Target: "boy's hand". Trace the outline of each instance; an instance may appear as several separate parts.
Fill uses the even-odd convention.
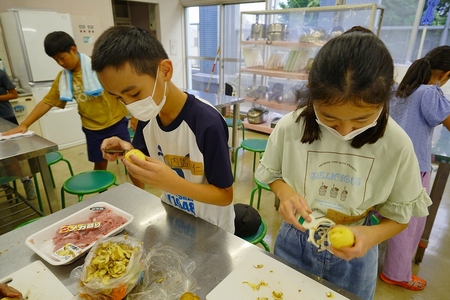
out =
[[[0,133],[4,136],[6,136],[18,133],[26,133],[28,130],[28,126],[22,124],[10,130]]]
[[[159,160],[149,157],[144,157],[147,159],[145,161],[140,158],[136,157],[135,155],[131,155],[129,159],[133,161],[123,160],[123,162],[127,169],[130,175],[144,183],[152,187],[171,192],[175,193],[179,187],[178,183],[178,179],[183,179],[176,172],[163,162]]]
[[[118,159],[119,157],[123,157],[126,151],[133,149],[133,148],[132,144],[121,139],[117,137],[113,137],[103,140],[103,141],[101,145],[101,149],[103,154],[103,158],[104,158],[109,161],[114,161]],[[121,152],[108,152],[105,150],[109,150],[109,149],[120,150],[124,150]]]

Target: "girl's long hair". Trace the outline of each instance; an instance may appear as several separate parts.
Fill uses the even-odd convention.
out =
[[[408,69],[404,77],[398,87],[396,94],[397,97],[402,98],[406,98],[412,94],[421,84],[428,84],[431,79],[433,70],[440,70],[445,73],[450,71],[450,46],[440,46],[435,48],[429,52],[422,58],[415,61],[413,63]]]
[[[320,128],[316,121],[313,104],[324,105],[337,105],[349,102],[355,105],[362,106],[371,105],[384,107],[375,127],[369,129],[355,137],[351,143],[352,147],[359,148],[368,143],[375,143],[384,133],[388,119],[389,102],[393,80],[393,60],[388,50],[382,41],[373,34],[360,32],[350,32],[329,40],[319,51],[312,65],[308,80],[308,87],[297,91],[298,109],[306,107],[299,116],[297,122],[304,117],[304,131],[301,139],[301,143],[312,143],[320,138]]]

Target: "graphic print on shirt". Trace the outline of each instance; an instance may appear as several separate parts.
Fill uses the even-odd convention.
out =
[[[306,173],[304,185],[305,197],[311,205],[311,209],[325,215],[329,209],[345,215],[352,215],[352,208],[359,207],[365,200],[367,186],[366,184],[371,172],[375,158],[365,156],[343,153],[309,151],[307,157]],[[312,204],[311,198],[314,200]]]
[[[95,97],[87,95],[84,92],[84,88],[82,82],[81,77],[79,78],[75,76],[73,76],[73,82],[72,86],[74,98],[75,98],[77,102],[86,102],[91,100]]]
[[[165,163],[181,177],[185,179],[184,172],[191,172],[192,175],[203,175],[203,163],[199,162],[195,162],[190,160],[189,154],[186,154],[183,158],[183,156],[172,155],[163,153],[162,147],[158,144],[158,156],[162,157]],[[173,205],[193,215],[196,215],[195,210],[194,200],[190,198],[179,195],[173,194],[166,192],[169,202]]]

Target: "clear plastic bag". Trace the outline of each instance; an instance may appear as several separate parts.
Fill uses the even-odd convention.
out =
[[[141,282],[128,296],[126,300],[178,300],[186,292],[190,292],[194,293],[199,288],[195,279],[192,274],[196,266],[194,262],[182,252],[170,246],[164,246],[157,244],[147,253],[146,263],[147,267]]]
[[[145,261],[146,255],[141,241],[127,235],[118,235],[118,236],[103,238],[96,242],[88,254],[83,265],[76,268],[72,271],[71,276],[78,279],[77,289],[79,293],[79,298],[89,300],[121,300],[135,287],[141,278],[146,267]],[[94,274],[97,270],[101,276],[97,278]],[[104,279],[106,275],[109,279]]]

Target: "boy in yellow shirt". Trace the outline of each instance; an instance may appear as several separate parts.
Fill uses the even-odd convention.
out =
[[[90,58],[86,55],[78,52],[75,42],[69,34],[61,31],[56,31],[47,35],[44,42],[45,52],[64,68],[57,76],[49,92],[36,106],[27,118],[17,127],[5,133],[5,135],[27,131],[28,127],[44,115],[53,107],[57,107],[63,109],[68,101],[77,101],[78,109],[81,119],[83,132],[85,133],[89,160],[94,163],[94,170],[106,170],[108,161],[103,158],[100,146],[103,140],[108,137],[117,136],[125,140],[130,141],[128,129],[127,108],[108,93],[103,92],[103,88],[91,68]],[[54,124],[63,130],[65,124]]]

